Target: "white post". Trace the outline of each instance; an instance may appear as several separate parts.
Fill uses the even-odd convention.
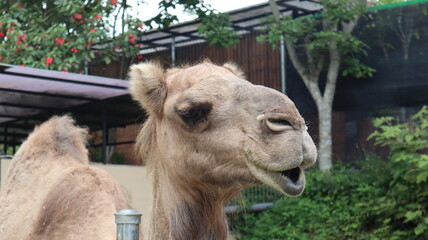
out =
[[[117,225],[117,240],[139,240],[139,225],[141,222],[141,218],[142,214],[135,210],[131,209],[124,209],[114,214],[115,216],[115,221]]]

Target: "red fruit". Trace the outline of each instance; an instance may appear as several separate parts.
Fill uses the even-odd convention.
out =
[[[56,39],[55,37],[56,43],[56,45],[60,45],[64,44],[65,40],[65,39],[57,37]]]
[[[26,40],[26,34],[25,33],[22,35],[18,35],[18,40],[21,40],[22,41]]]
[[[48,66],[52,64],[53,60],[53,58],[51,57],[47,57],[45,60],[45,65]]]

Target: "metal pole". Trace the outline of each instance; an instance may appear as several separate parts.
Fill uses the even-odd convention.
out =
[[[286,50],[284,44],[284,38],[285,37],[281,36],[280,45],[280,50],[281,78],[281,89],[283,94],[286,94]],[[276,20],[280,20],[280,13],[277,4],[275,0],[269,0],[269,3],[272,13],[274,16]]]
[[[281,66],[281,87],[282,93],[286,95],[286,51],[285,47],[284,38],[285,37],[281,36],[281,40],[280,42],[281,46],[280,50]]]
[[[107,112],[105,104],[105,102],[103,102],[102,105],[102,162],[105,164],[107,164],[107,153],[108,135],[107,116]]]
[[[89,74],[89,70],[88,61],[83,62],[85,63],[84,74],[87,75]]]
[[[172,67],[174,67],[176,63],[175,45],[175,37],[172,37],[171,48],[171,63]]]
[[[141,222],[141,218],[142,214],[135,210],[131,209],[124,209],[114,214],[115,216],[115,221],[117,225],[116,239],[119,240],[139,240],[139,225]]]
[[[7,155],[8,141],[7,142],[8,138],[8,129],[6,126],[4,129],[4,144],[3,146],[4,150],[4,154]]]

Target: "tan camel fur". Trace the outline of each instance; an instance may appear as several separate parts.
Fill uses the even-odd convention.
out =
[[[33,132],[23,144],[15,156],[8,171],[6,181],[1,190],[0,197],[0,239],[19,240],[114,240],[116,230],[114,213],[121,209],[129,208],[128,199],[117,182],[106,172],[88,165],[88,153],[85,146],[87,130],[74,126],[74,122],[70,117],[54,117],[37,128]]]
[[[301,195],[305,185],[304,169],[312,165],[316,160],[316,147],[307,132],[305,122],[291,100],[279,92],[262,86],[256,86],[245,80],[242,72],[233,64],[218,66],[206,61],[197,65],[171,69],[165,72],[159,64],[147,63],[132,66],[130,73],[130,91],[133,97],[150,114],[137,139],[137,150],[154,176],[154,200],[149,237],[152,240],[166,239],[181,240],[197,239],[212,240],[220,240],[230,238],[223,204],[247,187],[265,183],[290,196]]]

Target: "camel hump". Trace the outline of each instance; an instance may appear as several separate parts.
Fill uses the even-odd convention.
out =
[[[52,185],[42,201],[34,224],[30,235],[32,239],[71,239],[84,233],[85,239],[115,239],[115,221],[113,213],[123,209],[130,208],[127,194],[123,188],[106,172],[91,166],[78,166],[69,168],[62,173],[60,178]]]
[[[88,130],[86,128],[82,128],[75,125],[75,121],[70,117],[65,115],[63,116],[54,116],[39,126],[37,126],[24,143],[16,155],[16,158],[34,159],[38,157],[42,157],[46,158],[46,154],[52,154],[56,156],[62,156],[69,155],[79,162],[86,164],[88,163],[88,152],[86,146],[88,134]]]

